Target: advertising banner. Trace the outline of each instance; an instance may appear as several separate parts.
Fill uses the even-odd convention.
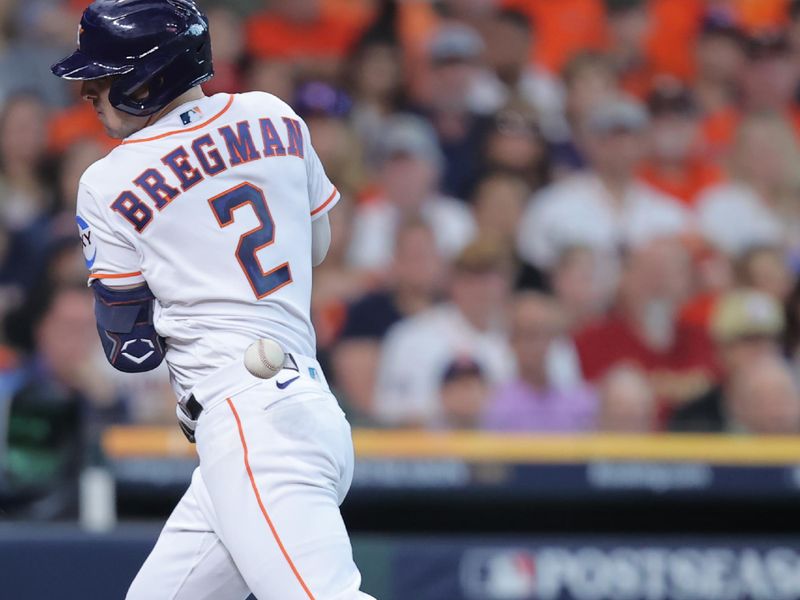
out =
[[[420,600],[800,600],[800,540],[770,540],[738,541],[734,539],[660,538],[649,541],[639,538],[629,540],[568,538],[530,543],[438,542],[402,544],[395,553],[395,588],[393,597]]]

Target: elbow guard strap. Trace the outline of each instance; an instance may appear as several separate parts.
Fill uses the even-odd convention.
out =
[[[102,345],[109,363],[118,370],[130,373],[150,371],[155,368],[162,362],[166,352],[165,341],[156,333],[153,322],[154,296],[147,285],[127,290],[117,290],[105,286],[95,280],[92,285],[95,296],[95,316]]]

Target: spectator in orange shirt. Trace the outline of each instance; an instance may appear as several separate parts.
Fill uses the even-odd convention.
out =
[[[755,32],[767,29],[779,29],[786,25],[788,18],[789,0],[733,0],[733,11],[737,20],[746,31]]]
[[[696,67],[693,52],[698,42],[698,36],[705,27],[703,20],[722,21],[733,27],[753,33],[769,28],[777,29],[783,26],[787,19],[787,0],[724,0],[720,2],[710,2],[705,0],[650,0],[649,4],[651,16],[658,26],[653,28],[648,36],[647,45],[647,54],[651,62],[659,73],[668,73],[687,81],[694,75]]]
[[[257,58],[286,59],[293,61],[311,76],[329,76],[337,73],[348,50],[363,25],[362,15],[341,9],[341,3],[324,2],[320,0],[273,0],[270,4],[270,9],[253,17],[248,23],[246,32],[248,52]]]
[[[503,0],[503,6],[526,12],[532,19],[537,35],[537,43],[532,50],[531,61],[553,72],[560,72],[571,58],[579,52],[587,50],[599,50],[603,47],[606,35],[604,6],[602,0]]]
[[[695,59],[694,52],[698,34],[702,28],[703,13],[707,5],[705,0],[650,0],[649,7],[652,20],[658,25],[650,29],[646,45],[647,56],[657,72],[669,74],[687,82],[695,73]]]
[[[700,132],[697,108],[691,93],[679,80],[664,75],[658,82],[648,97],[648,107],[652,117],[649,139],[649,155],[640,172],[640,176],[653,186],[691,206],[701,191],[722,179],[722,172],[719,167],[703,159],[700,152]]]

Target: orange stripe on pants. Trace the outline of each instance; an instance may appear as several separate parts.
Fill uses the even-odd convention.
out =
[[[276,529],[263,503],[252,472],[249,462],[248,453],[248,449],[240,418],[233,403],[230,398],[226,399],[236,421],[239,435],[243,449],[243,455],[245,467],[250,480],[251,485],[258,504],[272,534],[280,550],[300,585],[310,600],[316,600],[304,581],[284,546]]]

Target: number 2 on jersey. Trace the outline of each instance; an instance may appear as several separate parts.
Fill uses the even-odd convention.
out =
[[[291,272],[288,262],[264,273],[256,254],[259,250],[273,244],[275,240],[275,225],[262,190],[250,183],[245,182],[210,199],[209,204],[221,228],[225,228],[235,221],[234,211],[246,205],[250,205],[261,225],[241,235],[235,254],[237,259],[257,298],[263,298],[292,282]]]

